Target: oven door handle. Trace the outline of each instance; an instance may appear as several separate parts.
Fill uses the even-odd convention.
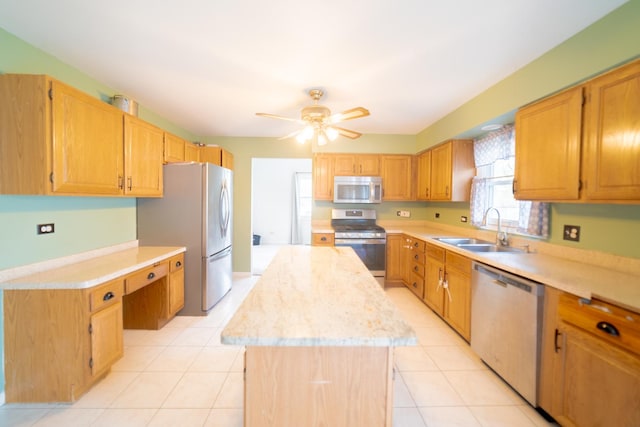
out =
[[[372,244],[386,244],[386,239],[381,239],[375,238],[377,239],[335,239],[334,244],[335,246],[342,245],[365,244],[363,245]]]

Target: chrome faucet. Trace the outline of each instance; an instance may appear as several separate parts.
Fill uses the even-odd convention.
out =
[[[482,225],[485,226],[487,225],[487,218],[490,211],[494,209],[497,214],[498,218],[498,224],[496,238],[496,244],[502,246],[509,246],[508,237],[506,231],[502,231],[501,226],[501,217],[500,213],[498,209],[494,207],[489,207],[486,211],[484,215]]]

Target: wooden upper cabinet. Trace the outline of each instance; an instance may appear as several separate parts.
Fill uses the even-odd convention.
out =
[[[394,200],[411,200],[413,191],[413,181],[412,168],[413,156],[409,155],[389,155],[385,154],[380,156],[381,173],[383,190],[383,201]]]
[[[584,175],[585,199],[595,201],[617,201],[640,200],[640,61],[636,61],[590,81],[587,85],[588,96],[585,108]]]
[[[75,195],[122,195],[123,153],[123,112],[106,103],[102,102],[49,77],[40,75],[19,75],[5,74],[0,77],[0,169],[0,194]]]
[[[440,201],[468,201],[470,197],[471,180],[475,174],[475,169],[473,157],[473,140],[450,140],[431,149],[430,184],[430,191],[429,200]]]
[[[380,175],[380,156],[376,154],[334,154],[334,176],[349,176],[353,175],[362,176],[376,176]]]
[[[163,193],[163,179],[162,168],[163,160],[164,133],[161,129],[130,115],[125,115],[124,124],[125,168],[125,187],[124,191],[126,195],[146,197],[161,197]]]
[[[232,153],[223,148],[222,150],[221,148],[221,166],[227,168],[231,170],[233,170],[234,166],[234,158]]]
[[[431,168],[431,151],[427,149],[427,151],[420,153],[417,158],[417,168],[416,191],[416,200],[430,200]]]
[[[326,200],[330,201],[333,200],[333,176],[334,156],[327,154],[315,154],[313,157],[313,194],[314,200]]]
[[[188,162],[200,162],[200,148],[197,144],[187,142],[186,144],[185,142],[184,153],[184,160]]]
[[[200,153],[199,157],[201,162],[206,162],[218,165],[219,167],[221,164],[221,148],[217,146],[208,145],[200,146]]]
[[[516,113],[516,160],[514,184],[515,199],[532,200],[634,203],[640,202],[640,101],[640,61],[639,59],[575,87],[523,108]]]
[[[579,198],[581,121],[582,117],[583,87],[576,87],[518,110],[515,117],[516,153],[514,184],[514,195],[516,199],[527,200],[575,200]]]
[[[164,163],[183,162],[185,161],[185,155],[186,147],[189,143],[183,139],[167,132],[164,132],[164,146],[163,159]]]
[[[47,76],[6,74],[0,76],[0,98],[4,104],[0,110],[0,193],[4,194],[148,196],[162,196],[162,171],[164,134],[162,130],[101,101]]]
[[[233,169],[233,154],[225,149],[221,147],[213,145],[205,145],[199,147],[199,161],[203,162],[207,162],[230,169]]]

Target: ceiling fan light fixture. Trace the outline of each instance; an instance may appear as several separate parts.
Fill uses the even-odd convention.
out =
[[[318,103],[324,92],[320,89],[310,89],[309,94],[314,101],[313,105],[305,107],[301,110],[301,119],[297,119],[266,113],[255,113],[259,116],[296,122],[305,125],[303,129],[294,132],[280,139],[283,139],[295,136],[298,143],[303,143],[309,140],[314,140],[319,145],[324,145],[329,141],[334,141],[341,135],[351,139],[355,139],[361,136],[361,133],[340,127],[334,125],[340,122],[365,117],[370,114],[368,110],[362,107],[357,107],[332,115],[330,109]]]
[[[339,131],[334,128],[329,126],[329,127],[326,128],[325,132],[327,136],[327,138],[331,141],[335,141],[339,135]]]
[[[318,146],[322,146],[327,144],[327,137],[324,131],[322,130],[321,129],[318,133],[317,138],[317,142]]]

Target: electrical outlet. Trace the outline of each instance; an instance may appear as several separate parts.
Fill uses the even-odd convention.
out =
[[[460,219],[461,222],[466,223],[468,222],[468,217],[466,216],[461,216]]]
[[[410,211],[408,211],[400,210],[396,212],[396,215],[400,217],[404,217],[406,218],[410,217]]]
[[[577,242],[580,240],[580,226],[570,225],[564,225],[563,239],[565,240]]]
[[[50,234],[55,232],[55,230],[54,223],[50,223],[46,224],[38,224],[37,227],[37,234]]]

